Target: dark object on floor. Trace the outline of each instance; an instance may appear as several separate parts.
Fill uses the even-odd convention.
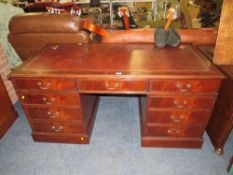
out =
[[[0,97],[1,101],[0,110],[1,115],[0,118],[0,140],[3,137],[6,132],[11,126],[14,122],[17,117],[17,114],[11,102],[10,98],[6,89],[3,81],[0,75]]]

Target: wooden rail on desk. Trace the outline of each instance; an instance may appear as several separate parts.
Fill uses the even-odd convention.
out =
[[[154,43],[154,35],[155,29],[129,29],[131,30],[123,31],[115,31],[107,35],[102,38],[102,43],[126,43],[130,44],[135,43]],[[202,28],[204,29],[176,29],[179,34],[181,39],[181,43],[185,43],[200,44],[215,44],[216,42],[217,35],[217,31],[218,30],[214,29]]]

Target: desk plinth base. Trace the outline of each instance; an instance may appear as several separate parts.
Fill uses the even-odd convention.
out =
[[[82,144],[89,144],[90,138],[90,136],[89,135],[73,134],[74,135],[68,134],[61,134],[39,133],[32,133],[33,140],[37,142],[43,142],[60,143],[65,143]]]
[[[143,136],[141,138],[141,145],[144,147],[163,147],[172,148],[193,148],[197,149],[201,148],[203,143],[203,139],[196,139],[174,138],[164,138],[158,137],[160,138],[155,137]]]

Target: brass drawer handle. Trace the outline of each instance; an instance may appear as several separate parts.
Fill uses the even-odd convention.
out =
[[[59,126],[57,129],[57,127],[53,125],[52,127],[51,127],[54,132],[61,132],[62,131],[64,127],[63,126]]]
[[[53,51],[54,50],[56,50],[60,47],[57,45],[56,45],[52,46]]]
[[[185,116],[181,115],[177,117],[173,115],[171,115],[171,117],[169,118],[171,118],[173,122],[182,122],[184,118],[184,117]]]
[[[52,82],[48,82],[44,87],[43,84],[40,80],[37,84],[38,87],[43,90],[46,90],[50,88],[52,84],[50,83]]]
[[[168,129],[167,132],[170,134],[179,134],[180,132],[180,130],[179,129],[171,128],[172,129]]]
[[[42,99],[44,103],[50,105],[54,103],[56,99],[53,97],[49,100],[45,97],[42,98]]]
[[[183,100],[183,101],[184,102],[180,103],[176,100],[173,101],[173,102],[176,106],[178,108],[184,108],[188,106],[188,101],[187,100]]]
[[[192,85],[193,84],[188,83],[188,85],[187,83],[183,89],[183,87],[179,82],[178,84],[177,82],[176,87],[180,92],[187,92],[191,89]]]
[[[55,118],[59,116],[60,114],[60,112],[55,111],[57,112],[53,113],[50,111],[47,112],[48,117],[53,118]]]
[[[119,82],[114,83],[114,86],[111,87],[107,81],[105,84],[105,88],[107,88],[109,90],[114,90],[118,88],[119,86]]]

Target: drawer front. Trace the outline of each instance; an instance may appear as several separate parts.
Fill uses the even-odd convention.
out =
[[[17,79],[13,81],[17,89],[35,90],[74,90],[76,89],[76,85],[75,80],[71,80],[49,79]]]
[[[153,91],[157,91],[182,92],[217,92],[220,86],[220,81],[216,80],[155,80],[151,82],[151,85],[150,90]]]
[[[204,128],[203,126],[198,126],[200,125],[195,126],[189,125],[191,126],[178,127],[180,126],[175,126],[169,125],[171,126],[148,126],[145,130],[145,135],[151,136],[164,137],[202,137],[205,129]]]
[[[147,88],[147,81],[141,81],[135,80],[137,81],[125,80],[80,80],[79,83],[79,91],[95,91],[93,92],[100,91],[121,91],[121,92],[124,91],[129,92],[129,93],[133,91],[134,92],[146,92]]]
[[[32,107],[26,107],[26,110],[31,120],[32,119],[47,119],[59,121],[77,120],[81,120],[82,119],[80,111],[80,109],[65,109],[49,107],[50,108]]]
[[[84,127],[79,123],[72,123],[54,122],[47,122],[37,121],[39,122],[34,121],[32,123],[31,121],[33,131],[35,132],[39,132],[56,133],[84,133],[85,131]]]
[[[172,97],[150,97],[149,100],[149,107],[162,108],[174,108],[178,109],[195,108],[205,109],[212,108],[213,105],[215,100],[215,97],[206,97],[200,98],[202,97],[195,97],[179,96],[176,96]]]
[[[35,104],[52,105],[78,105],[80,104],[79,97],[77,94],[58,94],[60,95],[54,94],[33,94],[19,93],[21,94],[19,96],[24,105],[25,104]]]
[[[170,124],[177,124],[177,125],[186,123],[191,124],[206,124],[207,121],[209,117],[210,113],[209,111],[199,111],[181,110],[172,110],[164,111],[152,110],[148,110],[147,121],[147,122],[151,123]]]

